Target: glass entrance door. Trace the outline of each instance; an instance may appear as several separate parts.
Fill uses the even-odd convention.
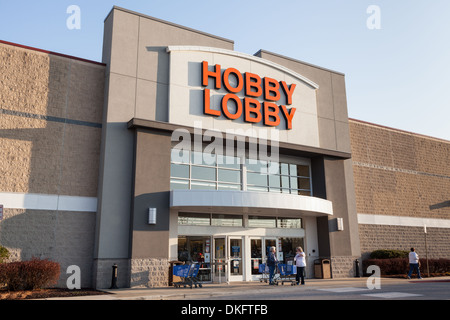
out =
[[[230,260],[229,267],[230,281],[243,281],[244,266],[243,255],[243,241],[242,237],[237,238],[229,237],[229,254]]]
[[[261,275],[259,271],[259,267],[263,262],[263,261],[262,238],[250,238],[250,248],[251,262],[250,266],[251,270],[252,280],[257,280],[257,278],[256,277]]]
[[[264,254],[263,259],[264,257],[264,262],[265,264],[269,253],[270,248],[273,247],[277,248],[277,239],[275,238],[266,238],[268,237],[264,238]]]
[[[213,282],[219,283],[228,282],[228,268],[227,253],[226,240],[225,235],[221,237],[213,237],[213,260],[212,264],[213,274]]]

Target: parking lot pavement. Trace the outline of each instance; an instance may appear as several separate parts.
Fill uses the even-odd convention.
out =
[[[409,284],[420,283],[436,284],[450,282],[450,277],[428,279],[414,280],[382,278],[380,284],[384,290],[370,290],[367,285],[368,278],[324,279],[306,279],[306,286],[292,286],[288,283],[271,286],[263,282],[237,282],[217,284],[203,284],[202,288],[196,287],[176,288],[172,287],[154,288],[127,288],[110,290],[106,289],[104,295],[63,298],[52,298],[46,300],[215,300],[236,299],[249,300],[266,299],[299,298],[322,299],[339,298],[338,293],[347,294],[350,298],[354,297],[368,299],[375,299],[382,298],[389,299],[402,298],[406,299],[413,298],[419,298],[424,295],[411,291],[415,287],[408,286],[404,288],[410,288],[404,292],[398,290]],[[395,291],[388,289],[396,287]],[[355,292],[359,295],[351,295]]]

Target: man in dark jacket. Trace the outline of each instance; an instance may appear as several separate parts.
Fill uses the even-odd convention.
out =
[[[267,265],[269,268],[269,285],[274,285],[273,280],[275,273],[275,267],[278,261],[276,257],[276,251],[275,247],[272,246],[270,249],[267,259]]]

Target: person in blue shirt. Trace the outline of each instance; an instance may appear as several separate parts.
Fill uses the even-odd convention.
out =
[[[275,273],[275,268],[278,261],[276,257],[276,248],[272,246],[273,247],[270,247],[269,253],[267,259],[267,265],[269,269],[269,285],[273,285],[274,284],[273,280]]]

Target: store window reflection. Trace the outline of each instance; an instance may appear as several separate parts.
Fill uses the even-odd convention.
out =
[[[211,281],[211,237],[182,236],[178,236],[178,260],[187,263],[199,263],[200,267],[198,277],[200,281]]]

